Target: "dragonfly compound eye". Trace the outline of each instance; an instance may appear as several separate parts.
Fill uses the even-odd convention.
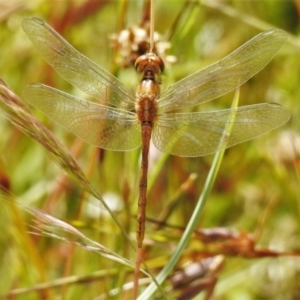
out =
[[[136,62],[135,63],[135,68],[138,73],[143,73],[147,71],[152,71],[153,73],[158,75],[163,72],[164,68],[164,63],[162,59],[154,53],[152,52],[150,52],[137,58]]]

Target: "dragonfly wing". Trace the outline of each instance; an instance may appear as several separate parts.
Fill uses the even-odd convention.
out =
[[[73,85],[90,95],[94,97],[103,104],[108,104],[124,108],[130,108],[134,107],[135,97],[133,93],[114,76],[81,54],[48,25],[40,19],[36,18],[25,18],[22,23],[23,29],[37,49],[49,64],[65,79]]]
[[[58,123],[68,129],[83,140],[88,143],[105,149],[121,151],[132,150],[140,146],[141,142],[140,129],[134,113],[124,110],[110,107],[83,100],[42,84],[32,84],[24,88],[23,95],[27,102],[31,104]]]
[[[192,157],[208,155],[220,150],[254,138],[286,123],[290,117],[290,113],[283,107],[277,104],[262,103],[264,104],[259,104],[218,111],[191,113],[178,113],[168,114],[160,116],[154,129],[152,138],[154,144],[160,151],[179,156]]]
[[[287,33],[279,29],[273,29],[261,33],[253,38],[223,59],[197,72],[190,75],[171,86],[162,94],[159,103],[162,111],[168,111],[198,104],[212,100],[230,91],[243,84],[262,69],[275,55],[287,40]]]

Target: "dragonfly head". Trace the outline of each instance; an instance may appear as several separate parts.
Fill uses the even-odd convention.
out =
[[[138,73],[144,73],[148,71],[154,72],[153,73],[154,75],[158,75],[162,73],[164,69],[164,63],[162,59],[154,53],[152,52],[150,52],[146,54],[138,57],[135,63],[135,68]]]

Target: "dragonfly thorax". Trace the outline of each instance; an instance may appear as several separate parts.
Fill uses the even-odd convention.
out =
[[[152,71],[147,71],[138,86],[136,92],[136,113],[138,118],[141,123],[148,122],[152,123],[156,117],[157,107],[157,99],[160,92],[160,88],[158,83],[155,79],[155,77]]]
[[[137,102],[138,102],[140,98],[146,98],[155,99],[159,96],[160,90],[159,84],[156,80],[154,73],[149,70],[144,73],[143,77],[136,90],[136,92]]]
[[[135,106],[136,110],[137,117],[141,124],[142,126],[146,123],[151,126],[153,126],[153,124],[157,116],[157,104],[156,97],[149,96],[145,96],[143,97],[139,97],[137,98],[136,107]]]

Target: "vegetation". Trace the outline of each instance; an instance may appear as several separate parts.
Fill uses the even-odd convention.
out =
[[[34,16],[41,17],[82,53],[115,75],[127,86],[134,90],[139,79],[131,65],[135,54],[115,41],[112,35],[129,28],[145,25],[144,7],[139,1],[15,1],[0,4],[0,27],[1,37],[0,76],[7,86],[0,82],[0,185],[1,189],[0,220],[3,228],[0,237],[0,298],[27,299],[130,299],[133,270],[140,157],[140,149],[129,152],[105,151],[88,145],[22,101],[22,91],[28,83],[41,82],[80,97],[87,97],[65,81],[49,67],[33,46],[21,28],[23,17]],[[289,32],[289,40],[272,61],[259,73],[240,88],[239,106],[265,102],[274,102],[285,106],[291,113],[291,120],[285,125],[265,135],[226,150],[212,189],[209,193],[196,229],[175,267],[162,285],[165,299],[208,299],[212,292],[215,299],[298,299],[300,295],[300,238],[299,216],[300,212],[299,171],[300,138],[299,133],[299,79],[300,61],[298,57],[300,42],[298,38],[300,8],[296,1],[263,0],[259,1],[228,1],[226,5],[213,1],[170,1],[160,0],[155,5],[155,29],[170,46],[165,52],[166,69],[162,77],[162,89],[188,75],[224,57],[261,31],[277,27]],[[215,156],[184,158],[160,153],[153,147],[150,151],[149,187],[144,255],[148,272],[157,275],[170,260],[203,192],[205,182],[214,183],[208,176]],[[196,109],[205,110],[229,108],[234,96],[233,92]],[[146,275],[141,283],[141,291],[152,282]],[[183,278],[183,270],[189,270],[197,278]],[[113,213],[115,220],[99,200],[103,199]]]

